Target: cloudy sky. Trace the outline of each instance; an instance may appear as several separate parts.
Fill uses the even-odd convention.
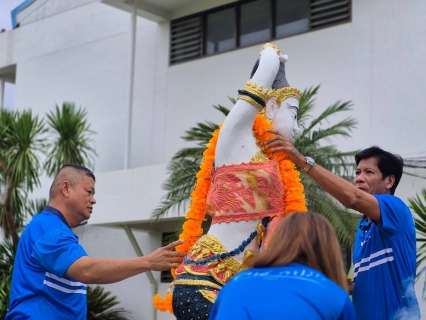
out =
[[[0,0],[0,30],[3,29],[8,30],[12,29],[11,22],[11,17],[10,12],[25,0]],[[15,90],[14,85],[7,83],[6,82],[5,89],[4,107],[8,109],[14,109],[14,102]]]
[[[25,1],[23,0],[0,0],[0,29],[4,29],[9,30],[11,29],[11,17],[10,12],[20,4]]]

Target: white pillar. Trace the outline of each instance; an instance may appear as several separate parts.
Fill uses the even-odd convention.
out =
[[[4,105],[5,88],[5,82],[4,78],[0,77],[0,110],[3,109]]]
[[[143,253],[131,229],[129,225],[123,225],[123,229],[124,229],[129,240],[130,241],[135,252],[138,257],[142,257]],[[149,270],[144,273],[146,274],[151,285],[151,289],[152,299],[157,294],[158,290],[158,285],[155,279],[151,270]],[[156,320],[157,316],[157,310],[152,305],[152,320]]]
[[[133,0],[133,5],[131,15],[131,28],[130,32],[131,38],[130,59],[129,82],[128,104],[127,117],[127,124],[125,140],[124,168],[125,169],[130,169],[131,144],[132,120],[133,99],[134,85],[135,54],[136,46],[136,41],[137,7],[137,0]]]

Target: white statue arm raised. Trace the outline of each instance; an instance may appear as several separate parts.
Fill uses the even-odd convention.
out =
[[[249,162],[252,156],[259,150],[253,138],[252,129],[254,119],[259,112],[257,108],[245,100],[239,99],[236,103],[227,117],[222,127],[216,149],[215,163],[217,168],[223,165],[239,164],[245,162]],[[258,67],[251,79],[251,82],[264,89],[270,89],[275,79],[280,68],[280,62],[285,60],[285,57],[279,54],[279,51],[270,46],[265,46],[260,55]]]

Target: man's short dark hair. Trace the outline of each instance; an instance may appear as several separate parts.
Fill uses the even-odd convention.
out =
[[[50,194],[49,192],[50,199],[53,199],[55,195],[58,191],[63,180],[67,180],[73,188],[74,188],[81,179],[85,176],[89,177],[96,181],[94,174],[91,170],[83,166],[75,164],[64,164],[58,172],[54,180],[50,189]]]
[[[357,166],[361,160],[372,158],[376,158],[378,167],[381,172],[384,179],[389,176],[393,175],[395,178],[395,182],[390,190],[390,192],[393,196],[402,176],[403,170],[403,159],[398,155],[393,154],[382,149],[376,146],[371,147],[363,150],[355,155],[355,159]]]
[[[81,172],[90,177],[95,181],[96,181],[94,174],[91,170],[86,167],[80,165],[74,164],[66,164],[61,167],[61,168],[58,172],[58,173],[63,169],[69,167]]]

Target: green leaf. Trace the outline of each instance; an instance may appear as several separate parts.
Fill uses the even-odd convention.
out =
[[[87,320],[128,320],[130,313],[122,308],[112,308],[120,303],[115,295],[113,297],[111,292],[107,291],[101,286],[94,286],[96,287],[87,286]]]
[[[56,106],[55,111],[50,112],[47,116],[48,120],[49,132],[54,138],[53,142],[49,144],[49,150],[47,159],[44,167],[48,175],[52,177],[56,174],[63,165],[70,163],[85,166],[93,169],[96,152],[92,144],[91,136],[94,132],[90,128],[87,118],[87,112],[81,107],[77,109],[73,103],[64,102],[61,108]]]
[[[417,235],[416,242],[421,245],[417,249],[417,280],[419,280],[420,276],[426,272],[426,267],[424,267],[424,263],[426,260],[426,188],[422,188],[419,195],[418,192],[415,197],[408,198],[409,207],[412,210],[414,219]],[[423,285],[423,300],[426,300],[426,279]],[[423,267],[420,269],[421,265]]]

